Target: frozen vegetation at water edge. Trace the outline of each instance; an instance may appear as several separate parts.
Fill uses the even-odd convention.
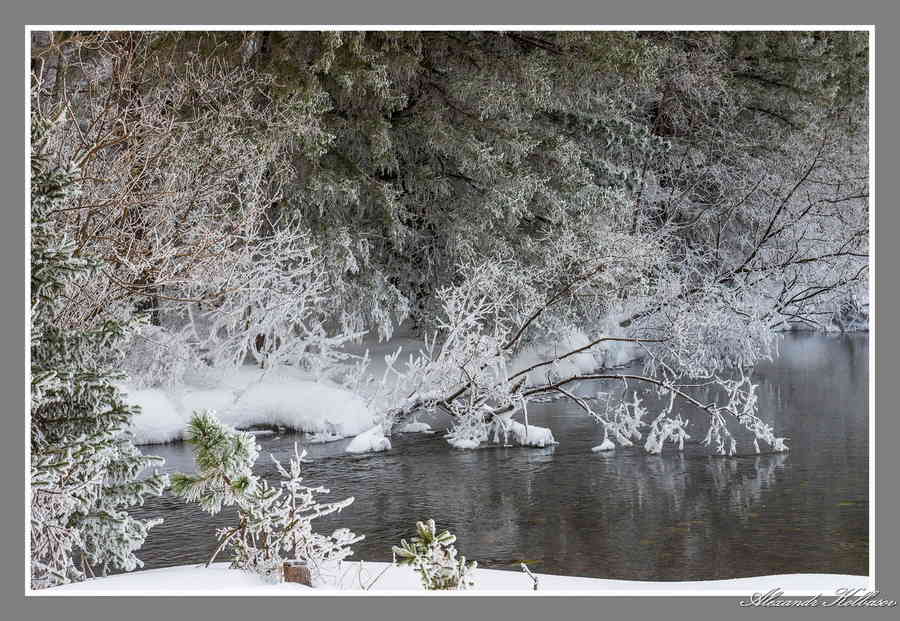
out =
[[[374,415],[363,398],[341,387],[303,378],[284,370],[266,373],[253,367],[245,367],[221,376],[213,386],[206,388],[184,384],[172,387],[134,388],[127,385],[122,386],[126,401],[141,408],[140,413],[132,419],[131,425],[137,444],[163,443],[180,440],[192,413],[201,410],[214,410],[223,422],[242,429],[257,426],[281,427],[337,439],[359,434],[374,424]]]

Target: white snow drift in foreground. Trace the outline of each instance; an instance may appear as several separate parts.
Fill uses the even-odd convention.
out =
[[[385,436],[381,425],[375,425],[374,427],[356,436],[348,445],[345,450],[350,453],[354,453],[377,452],[391,449],[391,445],[390,441]]]
[[[374,423],[373,415],[362,398],[340,387],[326,384],[286,373],[265,372],[255,368],[244,368],[216,378],[206,386],[181,385],[170,389],[136,389],[127,385],[122,386],[127,404],[141,406],[141,413],[132,420],[132,427],[136,444],[164,443],[180,439],[190,417],[195,410],[213,409],[222,422],[240,428],[256,425],[280,426],[336,439],[356,435],[370,428]]]
[[[182,566],[141,571],[89,580],[33,592],[40,595],[150,595],[173,594],[212,595],[317,595],[362,590],[360,584],[371,587],[370,591],[381,592],[423,591],[418,577],[410,567],[395,567],[385,562],[345,562],[339,570],[331,571],[332,582],[315,589],[292,583],[266,584],[257,574],[228,568],[228,563],[217,563],[209,568],[202,566]],[[646,582],[535,574],[539,582],[539,590],[535,593],[532,580],[521,571],[494,570],[477,568],[475,574],[477,592],[513,592],[537,595],[576,591],[589,595],[648,594],[750,595],[780,587],[786,595],[834,595],[837,589],[846,588],[869,589],[871,585],[868,576],[829,574],[792,574],[709,581],[681,582]]]

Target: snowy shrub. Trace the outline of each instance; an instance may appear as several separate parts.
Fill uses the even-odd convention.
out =
[[[333,334],[326,325],[329,319],[328,274],[308,231],[299,222],[273,223],[274,231],[267,236],[249,235],[235,241],[236,249],[227,268],[210,274],[204,281],[192,284],[186,294],[196,298],[212,296],[216,302],[201,310],[186,306],[187,326],[182,330],[184,339],[196,342],[213,367],[237,367],[249,359],[265,370],[289,364],[303,368],[320,378],[331,373],[336,363],[352,358],[339,348],[350,340],[360,337],[362,333]]]
[[[451,406],[455,411],[454,422],[445,437],[450,445],[460,449],[475,449],[488,439],[491,427],[489,410],[482,408],[462,408],[455,403]]]
[[[280,489],[272,487],[263,479],[240,500],[239,524],[236,528],[218,530],[219,539],[232,551],[232,567],[254,571],[270,580],[277,580],[284,561],[288,559],[301,560],[309,566],[316,576],[321,575],[325,561],[339,562],[352,554],[351,545],[364,539],[345,528],[337,529],[327,536],[312,531],[312,521],[316,518],[340,511],[354,501],[352,497],[336,502],[323,504],[316,499],[317,494],[328,493],[328,489],[321,487],[311,488],[302,484],[301,463],[306,453],[298,451],[295,444],[294,456],[290,460],[289,471],[273,456],[277,469],[283,478]]]
[[[131,333],[126,349],[127,354],[121,368],[135,388],[168,387],[182,381],[189,372],[201,369],[203,365],[195,350],[181,333],[145,323],[136,326]]]
[[[217,531],[220,544],[208,564],[225,548],[231,552],[232,567],[253,571],[272,581],[278,581],[284,560],[302,560],[318,575],[326,562],[339,562],[353,553],[350,546],[364,538],[344,528],[325,535],[314,532],[311,523],[316,518],[340,511],[354,501],[353,497],[331,503],[321,503],[316,495],[328,493],[328,488],[304,486],[300,467],[306,451],[299,452],[296,444],[288,469],[271,456],[282,479],[279,487],[273,487],[265,480],[252,474],[252,468],[259,452],[253,434],[237,431],[219,422],[212,413],[196,413],[188,426],[187,440],[193,447],[199,471],[196,475],[177,474],[172,476],[172,489],[175,494],[199,503],[208,512],[215,513],[224,505],[235,504],[238,508],[238,525]]]
[[[434,520],[430,519],[426,522],[416,522],[417,535],[408,542],[401,538],[401,545],[392,547],[396,563],[400,565],[409,565],[419,574],[423,587],[427,590],[468,590],[475,586],[474,572],[477,566],[477,561],[467,562],[465,556],[457,558],[457,551],[454,545],[457,537],[446,530],[437,535]]]

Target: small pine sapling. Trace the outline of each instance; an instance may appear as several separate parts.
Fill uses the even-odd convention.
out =
[[[401,545],[392,547],[396,563],[400,565],[410,565],[420,576],[423,587],[427,590],[467,590],[475,586],[474,571],[478,565],[476,561],[467,563],[465,556],[457,558],[457,551],[454,545],[457,537],[446,530],[437,535],[434,520],[430,519],[426,522],[417,522],[417,535],[408,542],[401,538]]]
[[[354,501],[352,497],[332,503],[320,503],[316,496],[330,491],[322,486],[313,488],[302,484],[301,464],[306,451],[300,452],[296,445],[287,470],[273,455],[276,467],[283,479],[280,488],[271,487],[265,480],[253,475],[252,469],[258,455],[258,447],[253,436],[224,425],[210,412],[199,412],[192,417],[186,437],[194,449],[199,472],[194,475],[178,474],[173,476],[173,492],[191,501],[199,502],[207,512],[216,513],[225,505],[238,505],[238,525],[218,530],[219,546],[207,564],[211,564],[223,549],[228,548],[231,553],[232,567],[253,571],[271,581],[278,581],[284,561],[292,559],[303,561],[317,576],[321,576],[326,562],[340,562],[352,553],[350,546],[364,538],[345,528],[337,529],[328,536],[313,532],[311,521],[319,517],[340,511]]]
[[[236,431],[232,428],[219,422],[213,412],[205,411],[193,414],[185,434],[185,441],[192,446],[199,471],[195,476],[179,473],[171,475],[172,492],[190,502],[198,502],[203,509],[213,515],[219,512],[223,506],[230,506],[248,495],[258,482],[252,471],[252,467],[258,456],[258,448],[254,437],[250,434]]]

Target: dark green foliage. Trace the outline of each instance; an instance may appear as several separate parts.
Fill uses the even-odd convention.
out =
[[[397,565],[410,565],[420,576],[423,586],[427,590],[465,590],[475,585],[473,573],[477,566],[475,561],[467,563],[464,556],[457,559],[457,552],[454,545],[457,537],[446,530],[437,534],[434,520],[430,519],[425,522],[416,522],[417,535],[408,542],[402,538],[401,545],[392,547]]]
[[[256,480],[251,471],[258,455],[258,448],[252,435],[245,432],[238,432],[221,424],[211,412],[198,412],[192,416],[185,434],[185,441],[192,445],[199,473],[195,475],[176,473],[171,479],[173,493],[200,504],[203,509],[214,515],[223,507],[232,504],[256,488]]]

